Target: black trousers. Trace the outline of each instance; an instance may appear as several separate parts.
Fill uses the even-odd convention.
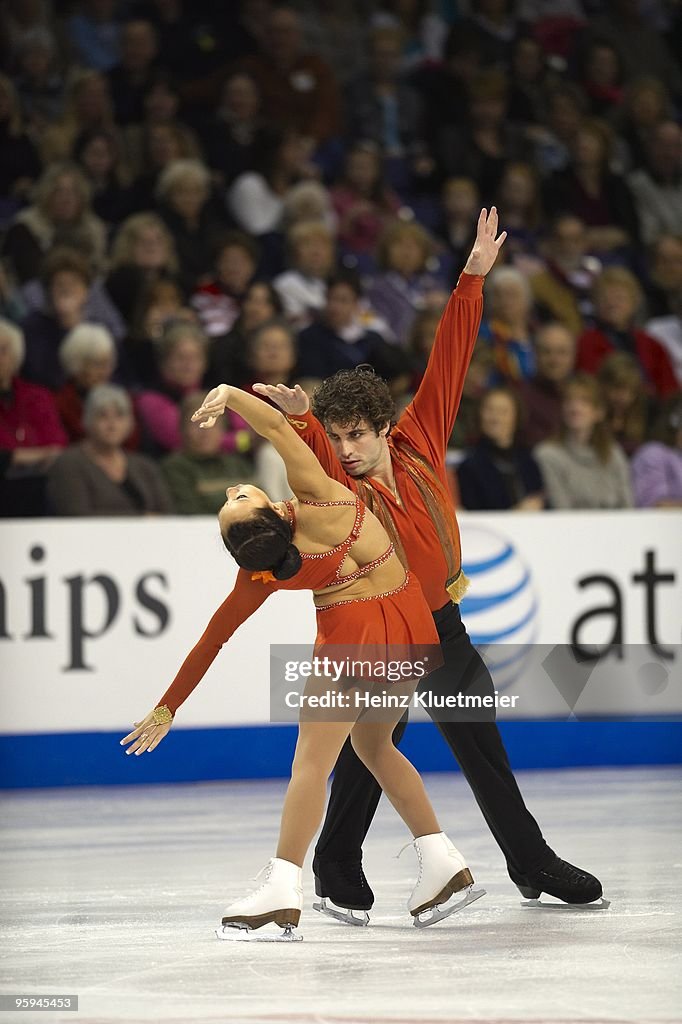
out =
[[[458,762],[491,831],[505,857],[510,873],[523,875],[546,865],[554,854],[545,841],[537,823],[526,807],[511,769],[492,709],[489,721],[481,721],[481,710],[475,712],[477,720],[463,721],[464,710],[455,709],[456,721],[443,721],[443,710],[434,709],[431,716]],[[316,856],[323,862],[358,858],[381,796],[380,786],[357,756],[348,739],[337,760],[326,817],[316,848]],[[445,664],[422,681],[418,689],[444,695],[458,693],[493,694],[494,686],[489,671],[468,636],[457,605],[450,603],[433,613],[440,639]],[[394,743],[399,744],[407,724],[407,715],[397,726],[393,735]]]

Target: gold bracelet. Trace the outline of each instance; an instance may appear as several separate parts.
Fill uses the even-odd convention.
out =
[[[172,722],[174,717],[169,708],[165,705],[157,706],[153,711],[153,720],[155,725],[164,725]]]

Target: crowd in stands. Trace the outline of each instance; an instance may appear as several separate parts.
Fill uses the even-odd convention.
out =
[[[666,0],[306,0],[283,5],[264,0],[218,3],[199,0],[5,0],[0,9],[0,515],[122,515],[215,513],[231,482],[255,480],[277,500],[289,494],[280,460],[236,414],[212,431],[199,430],[190,420],[207,389],[222,381],[249,389],[254,382],[300,382],[307,392],[338,370],[368,364],[389,381],[399,411],[419,387],[442,310],[468,256],[480,208],[496,205],[508,239],[485,287],[484,315],[450,444],[453,494],[464,509],[605,509],[682,506],[682,7]]]

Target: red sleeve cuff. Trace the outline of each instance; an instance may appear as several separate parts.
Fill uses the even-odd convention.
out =
[[[460,276],[456,288],[457,296],[464,298],[477,299],[481,297],[483,288],[484,276],[480,275],[472,275],[463,272]]]
[[[316,426],[317,421],[310,410],[306,413],[294,415],[286,415],[287,422],[299,433],[303,433],[307,430],[312,429]]]

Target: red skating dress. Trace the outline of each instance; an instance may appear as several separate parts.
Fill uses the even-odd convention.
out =
[[[223,646],[241,623],[257,610],[271,594],[280,590],[314,590],[319,600],[326,588],[365,576],[395,554],[392,543],[380,556],[348,575],[341,575],[343,562],[360,534],[367,508],[359,498],[340,501],[300,503],[320,506],[341,505],[355,506],[356,512],[353,528],[345,541],[322,553],[301,553],[302,563],[300,570],[288,580],[272,580],[264,583],[245,569],[240,569],[234,589],[212,617],[203,635],[184,661],[175,679],[156,706],[166,705],[173,714],[197,685]],[[438,635],[433,618],[416,576],[407,571],[404,581],[397,588],[369,597],[342,599],[325,607],[316,607],[317,619],[316,656],[324,656],[324,651],[337,646],[364,645],[364,650],[383,651],[385,657],[404,656],[409,646],[410,660],[417,660],[428,655],[428,672],[434,670],[442,661]],[[296,527],[295,510],[292,502],[286,502],[292,530]]]
[[[368,597],[343,599],[321,607],[316,600],[317,623],[316,654],[324,645],[335,644],[409,645],[413,646],[438,645],[439,639],[433,618],[416,577],[407,571],[402,585],[389,591]],[[357,497],[353,499],[318,502],[300,500],[300,504],[322,507],[337,506],[355,506],[356,512],[354,526],[345,541],[325,552],[312,554],[301,551],[302,565],[298,573],[287,581],[274,581],[277,589],[313,589],[319,599],[326,588],[355,580],[367,575],[394,555],[394,548],[392,544],[378,557],[349,574],[342,575],[341,570],[345,559],[360,534],[366,513],[366,505]],[[296,528],[294,505],[287,500],[286,505],[294,533]]]

